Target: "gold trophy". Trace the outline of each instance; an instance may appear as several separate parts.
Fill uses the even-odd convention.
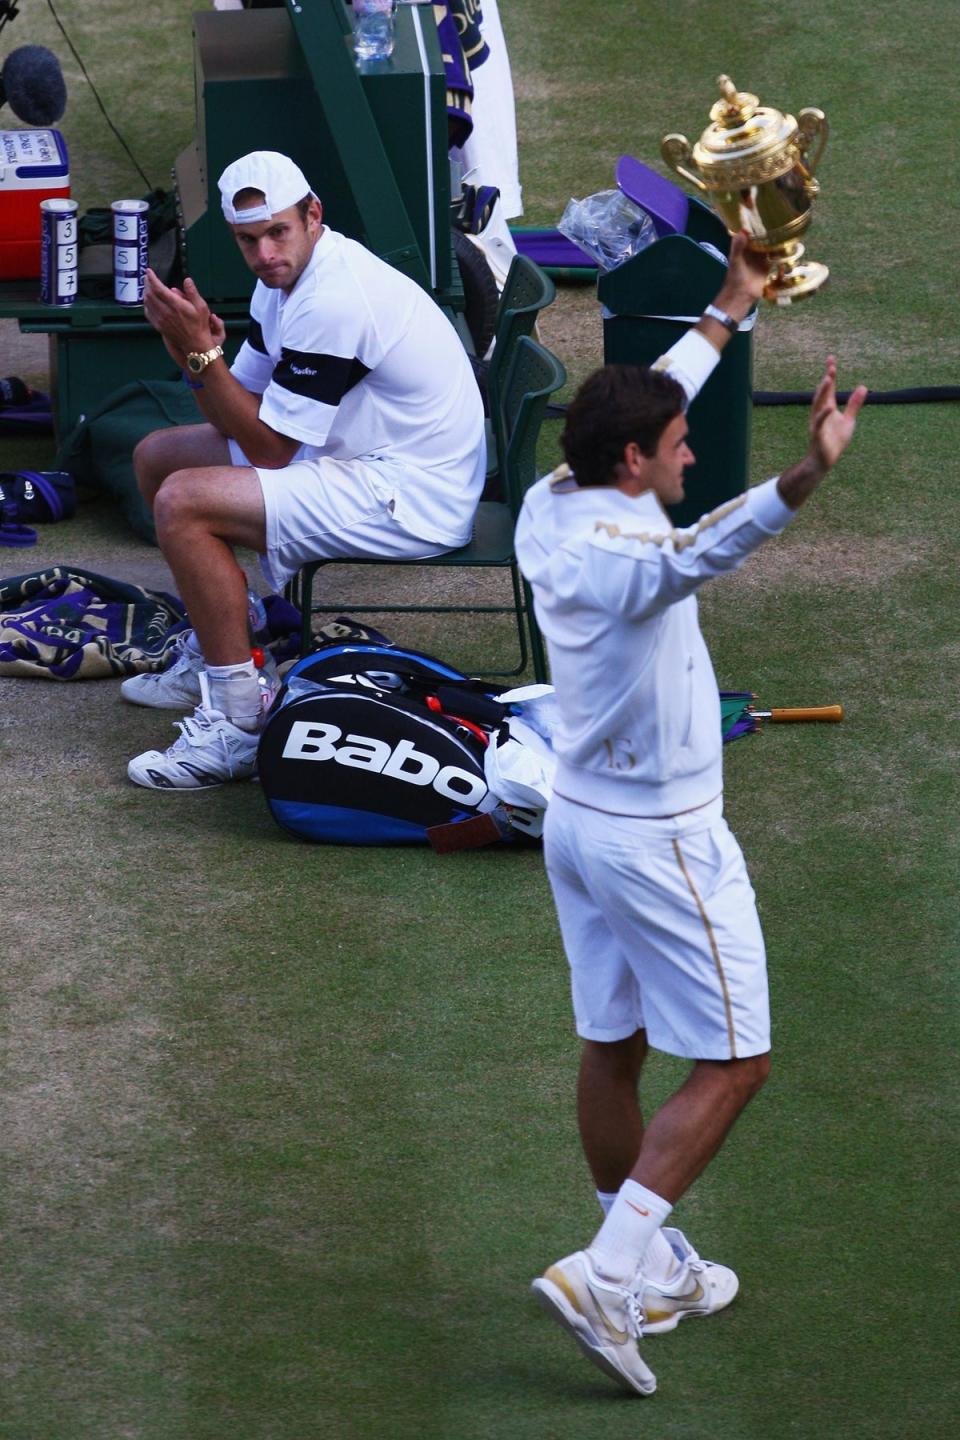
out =
[[[812,204],[820,189],[814,173],[827,140],[828,124],[822,111],[813,107],[800,110],[798,118],[760,105],[756,95],[738,91],[727,75],[718,78],[722,98],[710,110],[711,123],[692,148],[684,135],[670,133],[661,140],[661,152],[668,165],[703,192],[731,234],[746,230],[751,248],[770,257],[771,268],[764,294],[767,299],[783,307],[819,289],[829,277],[828,267],[816,261],[801,262],[805,250],[799,239],[811,222]]]

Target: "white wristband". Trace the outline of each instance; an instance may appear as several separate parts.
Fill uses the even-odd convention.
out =
[[[703,310],[703,317],[713,319],[723,326],[732,335],[737,335],[740,325],[727,313],[711,303]]]

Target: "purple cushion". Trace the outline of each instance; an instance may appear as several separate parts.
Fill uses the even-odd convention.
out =
[[[659,239],[668,234],[686,233],[689,204],[687,195],[675,184],[650,169],[632,156],[622,154],[617,163],[615,175],[617,185],[624,195],[647,211],[653,221]]]

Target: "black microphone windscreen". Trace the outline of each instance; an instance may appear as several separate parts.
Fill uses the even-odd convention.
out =
[[[59,62],[54,54],[44,46],[26,45],[11,52],[0,70],[0,91],[16,116],[26,124],[35,127],[46,127],[59,120],[65,111],[67,100],[66,87]]]

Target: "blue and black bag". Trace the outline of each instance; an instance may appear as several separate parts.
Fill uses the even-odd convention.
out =
[[[508,712],[485,686],[433,657],[386,643],[348,643],[329,646],[302,659],[288,671],[261,737],[258,760],[260,784],[272,814],[282,827],[301,838],[328,843],[379,845],[432,843],[431,832],[490,814],[499,804],[486,785],[483,758],[488,736]]]
[[[16,472],[0,472],[0,492],[4,504],[13,507],[18,523],[50,523],[72,518],[76,509],[76,485],[73,475],[68,472],[23,470]]]
[[[72,518],[76,508],[76,488],[74,477],[68,472],[23,470],[16,472],[0,472],[0,545],[22,547],[36,544],[37,535],[33,526],[39,523],[49,523]]]

